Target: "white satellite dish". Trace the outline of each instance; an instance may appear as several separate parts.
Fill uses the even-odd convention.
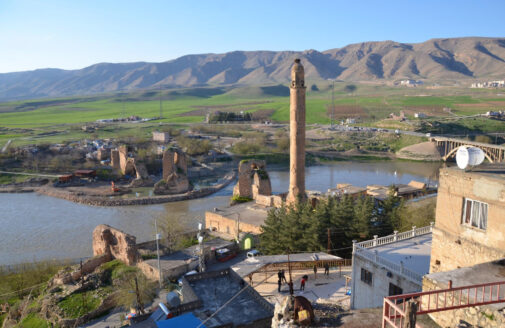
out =
[[[460,146],[457,151],[456,158],[457,166],[461,169],[465,169],[469,166],[475,166],[479,165],[484,161],[485,157],[484,152],[480,148],[474,147]]]

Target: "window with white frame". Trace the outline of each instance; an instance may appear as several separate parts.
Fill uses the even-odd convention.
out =
[[[487,226],[487,222],[488,204],[478,201],[473,200],[468,198],[464,198],[462,224],[478,228],[486,231]]]

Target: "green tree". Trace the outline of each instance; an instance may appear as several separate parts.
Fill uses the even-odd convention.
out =
[[[352,228],[354,237],[354,239],[359,240],[364,240],[370,238],[371,222],[374,216],[375,209],[373,197],[367,196],[363,197],[359,197],[356,202],[354,208],[354,219]]]

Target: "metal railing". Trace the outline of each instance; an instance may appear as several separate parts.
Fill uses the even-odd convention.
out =
[[[505,281],[498,282],[458,287],[453,288],[450,281],[448,289],[430,291],[414,293],[392,296],[384,298],[382,326],[384,328],[389,327],[402,328],[407,320],[406,316],[407,302],[411,300],[417,303],[417,309],[415,313],[417,315],[464,308],[505,302]]]

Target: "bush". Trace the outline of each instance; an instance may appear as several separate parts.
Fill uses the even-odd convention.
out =
[[[212,148],[212,146],[209,140],[203,139],[195,139],[184,137],[178,137],[177,140],[178,145],[188,154],[192,156],[202,154],[207,154]]]
[[[68,296],[59,302],[58,305],[63,311],[66,317],[71,318],[76,318],[80,317],[89,312],[97,309],[101,302],[101,300],[98,296],[94,294],[94,291],[87,291],[85,292],[75,293]]]
[[[233,203],[242,203],[252,201],[252,198],[248,197],[241,196],[237,195],[233,195],[231,199]]]

